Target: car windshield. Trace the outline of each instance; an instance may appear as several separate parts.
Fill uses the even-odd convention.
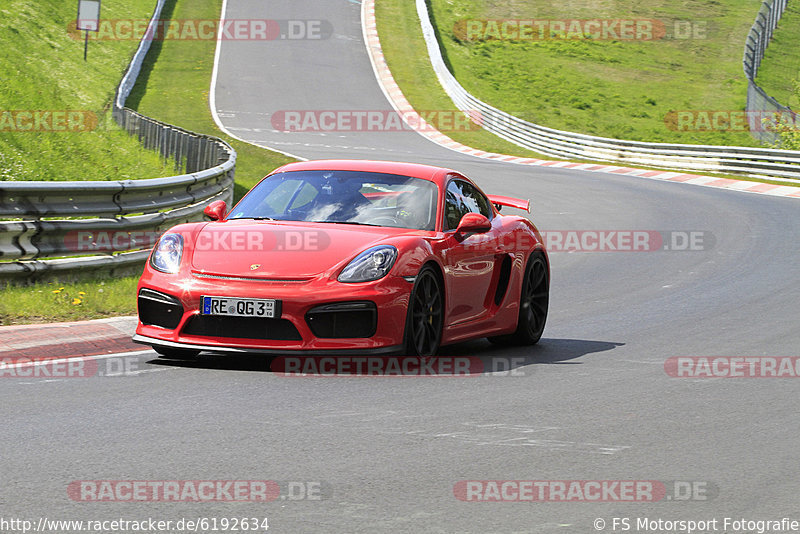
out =
[[[229,215],[228,219],[264,219],[357,224],[426,230],[434,230],[436,218],[437,185],[432,182],[412,177],[381,173],[353,171],[294,171],[278,173],[265,179],[245,196]]]

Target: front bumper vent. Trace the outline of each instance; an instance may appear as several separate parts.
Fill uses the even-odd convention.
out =
[[[137,302],[139,319],[143,324],[148,325],[156,326],[168,329],[175,329],[179,324],[184,313],[184,309],[179,299],[173,296],[155,291],[147,288],[142,288],[139,293]]]
[[[377,328],[377,309],[375,303],[368,301],[354,301],[329,304],[314,307],[305,315],[306,322],[314,335],[319,338],[368,338],[374,336]]]

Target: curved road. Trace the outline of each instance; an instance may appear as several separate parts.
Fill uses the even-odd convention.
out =
[[[206,357],[190,365],[178,365],[147,354],[134,358],[143,373],[125,377],[50,381],[7,381],[1,391],[6,413],[2,437],[3,481],[0,499],[4,516],[90,519],[267,516],[273,532],[596,532],[592,521],[601,517],[611,532],[613,517],[653,519],[717,519],[720,533],[724,517],[755,519],[799,518],[800,475],[795,453],[800,437],[796,412],[800,381],[788,379],[689,379],[668,377],[663,364],[672,356],[800,356],[800,269],[798,259],[800,203],[793,200],[603,174],[514,165],[478,159],[444,149],[413,132],[282,133],[272,130],[271,115],[282,110],[392,110],[374,78],[362,37],[359,4],[351,0],[299,1],[228,0],[226,19],[325,19],[335,31],[327,40],[223,41],[216,90],[217,111],[226,128],[243,139],[308,158],[346,157],[424,162],[453,167],[475,179],[488,192],[532,198],[532,218],[542,230],[638,230],[703,233],[704,246],[692,251],[552,253],[551,311],[542,342],[533,348],[499,349],[482,340],[445,349],[445,354],[478,356],[489,366],[511,365],[515,376],[499,373],[464,379],[388,379],[284,378],[270,373],[258,359]],[[253,480],[320,482],[324,499],[259,503],[100,503],[71,501],[65,487],[74,480]],[[706,491],[707,499],[654,502],[464,503],[454,496],[454,486],[461,480],[634,480],[687,481]]]

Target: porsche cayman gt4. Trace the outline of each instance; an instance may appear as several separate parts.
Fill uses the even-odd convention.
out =
[[[315,353],[344,355],[397,353],[422,356],[434,356],[442,345],[483,337],[497,343],[532,344],[540,340],[548,311],[549,263],[541,236],[533,223],[523,216],[500,214],[501,207],[529,210],[529,201],[485,194],[472,181],[457,171],[427,165],[374,161],[329,160],[292,163],[275,170],[249,192],[228,212],[223,200],[210,204],[204,212],[211,221],[177,225],[163,234],[151,253],[138,286],[138,325],[134,339],[169,357],[193,357],[201,351],[283,354]]]

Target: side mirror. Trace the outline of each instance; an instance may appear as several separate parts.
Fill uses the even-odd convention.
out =
[[[484,233],[491,229],[491,221],[482,214],[472,212],[464,215],[460,221],[456,231],[457,234]]]
[[[204,214],[214,221],[222,220],[225,216],[227,211],[227,205],[225,201],[221,200],[217,200],[208,205],[204,210]]]

